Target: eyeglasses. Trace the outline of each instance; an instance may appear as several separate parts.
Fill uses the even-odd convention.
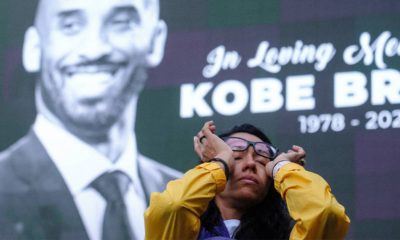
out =
[[[254,148],[256,154],[270,159],[274,159],[278,154],[278,148],[275,147],[265,142],[256,142],[248,141],[248,140],[237,137],[224,137],[223,140],[230,146],[233,151],[240,151],[240,152],[244,151],[248,149],[250,145]]]

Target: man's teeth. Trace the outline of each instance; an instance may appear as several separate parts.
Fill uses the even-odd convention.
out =
[[[70,75],[69,76],[70,80],[81,81],[107,81],[111,79],[112,79],[113,75],[111,72],[80,72],[78,73],[76,72]]]
[[[76,66],[78,67],[73,67],[67,70],[67,74],[70,75],[79,74],[92,73],[90,74],[105,73],[114,74],[117,69],[115,67],[111,66]]]

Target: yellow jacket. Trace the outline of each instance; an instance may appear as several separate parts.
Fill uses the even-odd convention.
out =
[[[223,169],[217,163],[204,163],[190,170],[180,179],[168,183],[166,190],[161,193],[152,193],[150,201],[150,205],[145,214],[145,231],[146,239],[172,239],[197,239],[201,227],[200,217],[206,210],[210,201],[214,198],[216,194],[224,190],[226,181]],[[298,164],[288,163],[281,168],[277,173],[274,180],[275,187],[285,201],[291,216],[296,222],[289,239],[344,239],[347,232],[350,221],[343,206],[338,203],[332,194],[329,186],[325,180],[318,175],[308,171]]]

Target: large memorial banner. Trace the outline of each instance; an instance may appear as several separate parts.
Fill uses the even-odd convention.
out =
[[[163,59],[160,65],[149,70],[144,90],[140,94],[136,113],[135,130],[139,152],[175,169],[183,172],[196,165],[198,160],[193,150],[193,137],[205,121],[215,120],[218,132],[226,131],[236,124],[250,123],[262,129],[283,152],[294,144],[302,146],[307,150],[307,168],[321,175],[329,182],[336,197],[345,207],[352,222],[347,239],[400,239],[400,217],[398,172],[400,165],[400,1],[358,0],[323,1],[311,0],[300,1],[290,0],[254,0],[250,1],[230,0],[208,1],[192,0],[188,1],[170,0],[160,2],[160,18],[166,22],[168,30]],[[25,30],[33,23],[35,4],[31,2],[4,0],[0,4],[0,51],[1,56],[0,109],[0,148],[4,150],[28,132],[36,116],[34,94],[36,74],[27,74],[22,65],[22,48]]]

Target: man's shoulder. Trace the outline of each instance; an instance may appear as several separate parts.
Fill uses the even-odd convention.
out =
[[[27,144],[29,144],[29,140],[26,135],[16,142],[8,147],[8,148],[0,152],[0,170],[9,167],[14,163],[14,159],[18,159],[18,156],[22,155]]]
[[[27,140],[25,136],[16,142],[0,153],[0,192],[3,193],[2,189],[9,189],[11,190],[15,188],[19,188],[18,186],[23,186],[23,181],[19,178],[19,174],[17,173],[18,169],[17,165],[21,158],[19,157],[23,148]],[[29,168],[28,166],[25,167]]]
[[[149,174],[161,175],[162,177],[167,178],[174,179],[182,177],[182,173],[166,165],[161,163],[142,155],[139,155],[138,162],[139,160],[139,168],[142,173]]]
[[[174,180],[181,177],[182,173],[172,168],[158,162],[142,155],[140,155],[138,159],[138,171],[145,191],[148,199],[150,193],[155,192],[160,192],[164,190],[166,185],[169,181]]]
[[[0,153],[0,185],[6,185],[12,183],[14,184],[20,182],[29,182],[29,179],[32,178],[34,173],[37,172],[38,168],[37,164],[42,161],[35,161],[39,158],[43,158],[46,154],[39,142],[36,138],[32,132],[30,132],[16,142]]]

